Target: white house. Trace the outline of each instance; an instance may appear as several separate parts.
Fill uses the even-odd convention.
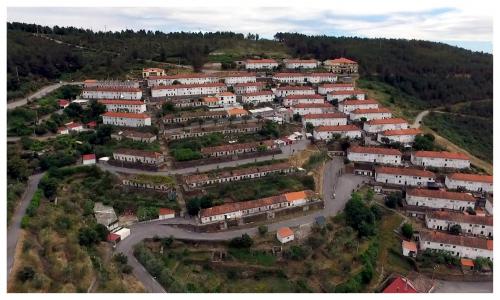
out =
[[[470,161],[468,156],[464,154],[455,152],[437,151],[417,151],[411,154],[411,162],[415,165],[427,167],[448,168],[463,169],[470,168]]]
[[[292,72],[281,72],[279,73],[275,73],[273,76],[272,80],[279,83],[296,84],[301,84],[306,83],[306,77],[304,73]]]
[[[242,94],[241,97],[241,101],[244,103],[250,103],[257,104],[267,102],[272,102],[274,99],[274,92],[270,91],[265,90],[267,91],[262,91],[250,93]]]
[[[271,69],[276,68],[278,67],[278,63],[273,59],[249,59],[244,62],[246,70],[247,69]]]
[[[375,119],[384,119],[391,118],[392,114],[390,110],[386,108],[378,107],[380,108],[362,109],[356,109],[350,112],[349,116],[351,120],[355,121],[364,118],[368,121]]]
[[[315,92],[313,88],[309,86],[283,86],[285,87],[280,87],[276,89],[276,95],[279,97],[285,97],[291,95],[311,95],[315,94]]]
[[[156,165],[161,164],[164,160],[163,154],[157,152],[151,151],[131,149],[118,149],[113,152],[113,158],[118,161],[137,163],[152,165]]]
[[[324,61],[324,67],[328,69],[329,71],[340,74],[357,74],[358,72],[358,63],[355,61],[342,57],[338,58]]]
[[[476,236],[484,236],[489,238],[493,238],[493,216],[483,216],[466,214],[462,212],[440,211],[431,211],[426,214],[425,220],[427,228],[431,229],[448,231],[453,225],[460,225],[462,233],[470,234]]]
[[[128,87],[113,87],[115,86],[107,87],[102,87],[97,86],[93,87],[87,87],[83,89],[82,94],[82,98],[91,99],[123,99],[140,100],[142,97],[142,91],[140,88]]]
[[[347,125],[347,115],[339,112],[335,112],[331,113],[309,114],[302,115],[302,123],[305,128],[308,122],[315,126],[330,126]]]
[[[234,85],[234,89],[235,93],[240,94],[244,94],[257,92],[262,91],[262,90],[265,86],[266,85],[262,82],[249,82],[245,83],[238,83]]]
[[[146,105],[143,101],[135,100],[123,100],[108,99],[104,100],[98,100],[98,102],[106,106],[106,110],[108,111],[117,112],[122,112],[141,113],[146,112]]]
[[[211,95],[223,92],[225,92],[227,89],[226,85],[222,83],[207,83],[203,84],[179,84],[175,85],[153,86],[151,89],[152,97],[179,96],[207,95]]]
[[[408,189],[406,192],[406,201],[409,205],[418,206],[422,206],[430,208],[439,209],[447,209],[464,211],[469,207],[474,208],[475,206],[476,200],[471,194],[465,193],[454,192],[442,190],[418,189]]]
[[[89,79],[84,81],[84,88],[95,87],[119,88],[139,88],[139,82],[135,80],[128,80],[124,81],[116,80],[97,80]]]
[[[314,127],[313,136],[315,140],[331,140],[335,135],[339,135],[341,137],[347,137],[353,139],[357,138],[361,138],[362,134],[361,129],[355,125],[341,125],[339,126],[319,126],[315,128]]]
[[[435,182],[436,175],[432,172],[425,170],[416,169],[412,168],[398,167],[393,167],[379,166],[375,168],[375,181],[382,183],[399,185],[406,186],[420,186],[425,187]]]
[[[298,114],[302,116],[308,114],[318,114],[334,112],[336,111],[334,107],[334,106],[329,103],[303,103],[301,104],[297,104],[291,107],[293,114]]]
[[[357,162],[362,162],[383,164],[392,165],[400,165],[401,163],[402,153],[397,149],[374,147],[352,146],[347,151],[347,157],[350,161]]]
[[[372,99],[367,99],[365,100],[345,100],[339,103],[338,106],[339,111],[341,111],[348,114],[352,111],[359,109],[377,109],[379,106],[378,102]]]
[[[352,83],[328,83],[326,84],[322,84],[318,86],[318,93],[322,95],[326,95],[331,92],[337,91],[348,92],[354,92],[355,88],[354,84]]]
[[[236,96],[234,93],[228,92],[223,92],[215,95],[215,97],[219,99],[221,104],[225,107],[229,106],[233,106],[237,103],[236,100]]]
[[[409,129],[393,130],[388,130],[381,132],[377,134],[377,140],[381,143],[385,143],[385,141],[394,142],[398,142],[406,145],[411,144],[415,141],[415,137],[421,134],[422,132],[420,129],[416,128],[407,128]]]
[[[211,83],[217,83],[220,79],[216,76],[211,74],[201,73],[190,73],[186,74],[167,75],[159,76],[152,76],[147,79],[148,85],[149,87],[164,85],[172,85],[175,83],[186,85],[195,85]]]
[[[305,73],[305,81],[311,83],[316,84],[325,82],[330,83],[336,82],[338,80],[338,76],[337,75],[333,73],[321,72],[313,72],[311,73]]]
[[[276,236],[279,242],[283,244],[290,242],[294,240],[294,234],[292,230],[288,227],[282,227],[277,230]]]
[[[393,130],[408,129],[409,127],[407,121],[401,118],[389,118],[387,119],[375,119],[368,121],[364,123],[363,128],[366,132],[371,133],[375,133],[384,131],[389,130]]]
[[[327,101],[332,101],[336,100],[337,102],[341,102],[347,100],[345,99],[360,100],[364,100],[366,99],[365,94],[365,92],[360,90],[356,90],[352,91],[335,91],[329,92],[325,95],[327,95]]]
[[[160,68],[143,68],[142,74],[143,76],[143,78],[147,78],[151,76],[164,76],[165,74],[165,70]]]
[[[457,173],[452,174],[448,174],[445,179],[445,184],[447,188],[452,189],[464,189],[469,191],[478,192],[486,192],[493,193],[493,176],[488,175]]]
[[[308,103],[308,104],[313,103],[325,103],[324,97],[320,95],[316,94],[310,94],[306,95],[290,95],[286,96],[283,100],[283,106],[288,107],[299,104]]]
[[[455,235],[437,231],[422,231],[419,235],[419,243],[421,251],[425,251],[426,249],[446,251],[455,256],[460,257],[465,257],[473,259],[480,258],[488,258],[493,261],[493,240],[476,237],[472,237],[460,235]]]
[[[312,69],[317,68],[319,63],[317,60],[313,59],[287,59],[283,60],[286,69]]]
[[[136,113],[114,112],[107,112],[102,115],[104,125],[105,124],[120,126],[133,127],[151,126],[151,118],[149,115],[141,113]]]
[[[85,165],[92,165],[96,163],[96,158],[95,154],[86,154],[82,155],[82,164]]]
[[[230,72],[226,73],[222,73],[218,77],[223,78],[225,84],[229,86],[232,86],[239,83],[243,83],[256,82],[256,74],[251,72]]]
[[[160,208],[159,211],[159,220],[163,220],[175,218],[175,211],[169,208]]]

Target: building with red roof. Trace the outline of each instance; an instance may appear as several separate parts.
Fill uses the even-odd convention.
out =
[[[456,189],[463,189],[468,191],[477,192],[484,192],[493,193],[493,176],[487,175],[478,174],[456,173],[448,174],[445,179],[445,184],[447,188],[455,190]]]
[[[136,87],[122,86],[92,86],[90,87],[85,87],[82,92],[82,97],[85,99],[121,99],[140,100],[142,97],[142,90]]]
[[[377,139],[380,143],[393,142],[401,143],[405,145],[411,144],[415,141],[415,137],[423,133],[419,128],[409,128],[407,129],[386,130],[377,134]]]
[[[454,192],[443,190],[419,189],[408,189],[406,192],[406,201],[408,205],[419,206],[436,209],[449,209],[461,211],[465,211],[469,207],[474,208],[476,200],[471,194],[465,193]]]
[[[392,112],[388,109],[383,107],[380,107],[376,108],[371,108],[365,109],[359,108],[351,111],[349,114],[350,119],[354,121],[358,121],[364,118],[368,121],[375,119],[382,119],[391,118],[392,116]]]
[[[284,59],[283,61],[286,69],[313,69],[318,67],[319,63],[316,59]]]
[[[155,86],[151,87],[152,97],[162,97],[185,96],[211,95],[227,91],[227,87],[224,83],[216,82],[211,83],[195,84],[185,84],[165,85]]]
[[[409,125],[406,120],[405,120],[401,118],[387,118],[385,119],[373,119],[364,123],[363,128],[366,132],[371,133],[376,133],[385,131],[390,130],[395,130],[408,129]]]
[[[181,74],[170,75],[152,76],[148,77],[147,81],[149,87],[165,85],[164,86],[172,85],[175,83],[186,85],[215,83],[219,81],[218,77],[212,74],[202,73],[179,73]]]
[[[339,111],[341,111],[347,114],[348,114],[353,111],[359,109],[374,109],[379,108],[379,104],[376,100],[370,99],[366,99],[364,100],[345,100],[339,103],[338,106]]]
[[[246,69],[248,70],[257,69],[271,69],[279,67],[278,66],[278,62],[273,59],[247,59],[244,64]]]
[[[397,277],[393,279],[389,285],[381,292],[383,293],[418,293],[412,282],[408,279],[404,277],[400,276],[397,276]]]
[[[466,169],[470,168],[470,160],[468,156],[464,154],[456,152],[438,151],[416,151],[411,154],[411,160],[412,164],[419,166],[428,167],[445,168],[462,169]]]
[[[493,216],[489,215],[471,215],[464,212],[442,211],[431,211],[426,213],[425,220],[427,228],[431,229],[448,231],[453,225],[461,225],[462,233],[477,236],[483,236],[489,238],[493,238]]]
[[[293,106],[299,104],[323,103],[325,103],[325,100],[323,96],[316,94],[301,94],[299,95],[290,95],[286,96],[283,100],[283,106],[288,107]]]
[[[308,123],[309,123],[316,127],[317,126],[332,126],[347,125],[347,115],[340,112],[329,112],[331,113],[308,114],[302,115],[302,123],[305,129]]]
[[[333,139],[337,135],[341,137],[347,137],[352,139],[361,138],[362,134],[361,130],[358,126],[351,124],[347,125],[331,126],[319,126],[313,129],[313,136],[315,140],[329,140]]]
[[[363,163],[383,164],[388,165],[401,165],[402,153],[397,149],[377,147],[351,146],[347,151],[347,157],[349,161]]]
[[[86,154],[82,155],[82,164],[85,165],[91,165],[96,163],[96,158],[95,154]]]
[[[69,100],[63,99],[59,99],[58,102],[59,107],[63,109],[69,106],[70,102]]]
[[[424,170],[412,168],[402,167],[395,167],[379,166],[375,168],[375,180],[380,183],[407,186],[427,187],[429,185],[435,183],[435,179],[436,175],[432,172]]]
[[[141,113],[146,112],[146,105],[143,101],[139,100],[132,100],[112,99],[103,99],[97,101],[106,106],[106,111],[117,112],[122,112]]]
[[[440,231],[419,231],[419,244],[421,252],[426,250],[426,249],[446,251],[452,255],[457,257],[475,259],[480,257],[492,260],[493,258],[493,240],[480,237],[476,237],[461,235],[456,235]]]
[[[284,244],[294,240],[294,232],[288,227],[282,227],[278,229],[276,235],[277,238],[280,243]]]
[[[160,208],[159,211],[159,219],[162,220],[168,219],[175,218],[175,210],[173,210],[169,208]]]
[[[358,72],[358,64],[356,61],[343,57],[339,57],[341,58],[337,58],[324,61],[324,66],[330,71],[334,73],[349,75],[352,74],[357,74]]]
[[[151,126],[151,118],[148,114],[142,113],[115,112],[107,112],[102,115],[104,125],[105,124],[129,127],[136,127]]]

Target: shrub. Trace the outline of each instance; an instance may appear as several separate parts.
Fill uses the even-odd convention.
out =
[[[268,227],[265,225],[261,225],[258,227],[258,231],[260,235],[265,235],[268,231]]]
[[[32,280],[35,276],[35,272],[33,268],[29,266],[25,266],[27,267],[24,267],[20,270],[17,272],[16,276],[18,280],[24,283],[25,282],[29,280]]]
[[[406,223],[402,225],[401,231],[403,235],[403,236],[409,239],[411,239],[413,235],[413,228],[411,224],[410,223]]]
[[[237,237],[232,239],[229,244],[229,247],[234,248],[241,248],[239,249],[245,248],[249,248],[253,245],[253,241],[251,237],[247,234],[243,234],[241,237]]]
[[[128,263],[128,259],[126,255],[120,252],[121,253],[118,253],[113,256],[113,260],[117,262],[118,264],[125,265]]]
[[[452,234],[456,235],[460,235],[462,231],[462,229],[460,225],[458,224],[456,224],[454,225],[449,228],[449,232]]]

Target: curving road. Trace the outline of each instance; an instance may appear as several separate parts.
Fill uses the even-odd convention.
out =
[[[53,84],[43,87],[35,92],[24,98],[12,101],[7,103],[7,109],[13,109],[17,107],[26,105],[30,101],[32,101],[40,98],[63,86],[68,85],[81,85],[84,83],[82,82],[61,82]]]
[[[33,196],[44,173],[40,173],[29,177],[27,187],[12,217],[10,225],[7,230],[7,274],[9,274],[13,265],[14,261],[16,248],[19,238],[21,231],[21,221],[30,202]]]
[[[141,281],[147,291],[157,293],[162,292],[166,292],[163,288],[144,268],[136,259],[133,254],[133,247],[144,239],[156,236],[163,237],[173,236],[174,238],[205,241],[217,241],[228,240],[246,233],[250,235],[257,235],[257,226],[248,228],[210,233],[200,233],[187,230],[172,226],[170,225],[185,220],[178,218],[164,221],[157,221],[146,223],[138,223],[131,226],[131,235],[126,239],[119,243],[115,251],[124,253],[128,258],[128,262],[133,268],[136,278]],[[279,228],[284,226],[295,227],[305,224],[312,223],[317,216],[333,216],[343,209],[350,196],[351,192],[361,185],[364,181],[368,181],[368,178],[350,174],[338,174],[343,165],[343,160],[338,158],[334,160],[329,161],[325,167],[323,190],[325,205],[324,209],[315,211],[309,214],[295,218],[281,221],[274,223],[268,225],[269,231],[275,231]],[[337,197],[333,198],[333,189]]]

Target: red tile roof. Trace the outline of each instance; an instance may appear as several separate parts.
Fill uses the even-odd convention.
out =
[[[117,118],[122,118],[141,119],[145,119],[150,118],[150,116],[146,114],[140,113],[135,113],[117,112],[107,112],[102,115],[103,116]]]
[[[84,154],[83,156],[82,154],[82,159],[85,160],[95,160],[96,158],[95,154]]]
[[[311,114],[307,114],[302,117],[304,119],[320,119],[339,118],[347,118],[347,115],[343,113],[339,112],[334,112],[336,113],[329,113]]]
[[[163,90],[178,89],[189,88],[208,87],[225,87],[225,83],[206,83],[202,84],[182,84],[172,85],[154,86],[150,88],[153,90]]]
[[[236,96],[234,93],[230,92],[220,92],[222,93],[218,93],[217,96]]]
[[[282,227],[277,230],[277,235],[281,238],[289,237],[290,236],[294,235],[293,231],[288,227]]]
[[[175,214],[175,210],[173,210],[169,208],[159,208],[159,213],[160,217],[162,215],[166,215]]]
[[[376,104],[380,104],[375,100],[371,99],[367,99],[365,100],[345,100],[339,104],[341,104],[346,106],[353,105],[359,105]]]
[[[58,101],[58,105],[61,106],[65,106],[70,104],[70,101],[69,101],[65,99],[59,99]]]
[[[372,125],[392,124],[400,124],[407,123],[407,121],[401,118],[389,118],[385,119],[374,119],[366,122],[365,124]]]
[[[120,240],[121,236],[117,234],[113,233],[109,233],[107,237],[107,241],[110,241],[115,242]]]
[[[246,63],[278,63],[273,59],[248,59],[247,58]]]
[[[453,159],[464,160],[469,160],[468,156],[464,154],[456,152],[438,151],[416,151],[414,154],[415,157],[419,157],[440,158]]]
[[[312,87],[308,86],[285,86],[277,88],[277,90],[281,91],[284,90],[315,90]]]
[[[284,59],[285,63],[316,63],[319,62],[315,59]]]
[[[162,153],[151,151],[143,150],[131,149],[127,149],[121,148],[123,149],[118,149],[114,151],[114,153],[123,155],[127,155],[134,156],[143,157],[158,158],[162,156]]]
[[[398,276],[383,290],[383,293],[417,293],[417,291],[413,284],[409,279]]]
[[[480,182],[493,183],[493,176],[488,175],[474,174],[458,173],[454,173],[446,176],[449,177],[447,178],[454,180],[463,181]]]
[[[354,95],[365,94],[365,91],[361,90],[341,90],[337,91],[331,91],[326,94],[333,95]]]
[[[246,93],[241,95],[243,97],[248,96],[246,97],[250,96],[254,96],[269,95],[273,95],[273,92],[271,91],[267,91],[267,90],[265,91],[259,91],[250,93]]]
[[[218,76],[223,78],[232,77],[255,77],[256,75],[256,73],[250,72],[220,72],[222,73],[218,73]]]
[[[416,128],[410,128],[406,129],[392,130],[387,130],[382,132],[382,135],[387,136],[406,135],[418,135],[422,133],[422,132],[420,129]]]
[[[426,214],[426,218],[453,221],[459,223],[464,223],[484,225],[493,226],[493,216],[488,216],[470,215],[463,212],[439,211],[432,211]]]
[[[321,95],[317,94],[313,94],[309,95],[288,95],[284,98],[288,100],[303,99],[323,99],[325,98]]]
[[[472,259],[462,258],[460,260],[462,266],[470,267],[474,267],[474,263]]]
[[[488,240],[483,238],[466,236],[460,235],[455,235],[438,231],[420,231],[420,241],[423,242],[428,241],[447,244],[456,245],[474,248],[488,250],[493,250],[493,240]]]
[[[332,104],[328,103],[299,103],[297,104],[292,106],[292,108],[332,108],[332,109],[334,108]]]
[[[70,129],[79,127],[83,127],[83,125],[79,123],[76,123],[72,122],[68,124],[66,124],[66,127]]]
[[[158,76],[150,76],[149,79],[177,79],[196,78],[213,78],[217,77],[211,74],[201,73],[183,73],[181,74],[170,75]]]
[[[350,124],[352,125],[348,125],[330,126],[319,126],[314,129],[314,131],[323,132],[333,132],[352,131],[360,131],[361,129],[355,125]]]
[[[470,193],[453,192],[442,190],[419,189],[415,188],[416,189],[408,189],[406,194],[411,196],[431,198],[444,199],[454,200],[458,201],[475,202],[476,200]]]
[[[109,99],[106,99],[102,100],[98,100],[98,102],[105,105],[110,104],[110,105],[115,104],[135,105],[143,105],[144,103],[143,101],[137,100],[119,100]]]
[[[239,143],[237,144],[227,144],[218,146],[208,147],[204,147],[200,150],[202,154],[209,154],[217,152],[228,151],[235,151],[239,150],[250,149],[258,147],[260,145],[262,145],[270,147],[274,144],[274,140],[264,140],[266,141],[258,142]]]
[[[326,84],[321,84],[320,87],[325,88],[343,87],[353,87],[354,89],[354,84],[352,83],[324,83]],[[333,75],[335,75],[332,73],[328,73]]]
[[[256,86],[260,86],[261,87],[265,85],[265,83],[263,82],[248,82],[246,83],[238,83],[234,85],[235,88],[240,87]]]
[[[378,107],[380,108],[359,109],[356,109],[351,112],[351,113],[356,114],[367,114],[386,113],[391,113],[391,110],[388,109],[383,107]],[[358,100],[361,101],[365,101],[363,100]]]
[[[294,76],[300,77],[304,77],[305,75],[305,73],[297,72],[279,72],[274,74],[273,77],[296,77]]]
[[[348,149],[349,152],[362,153],[382,154],[385,155],[397,155],[401,156],[403,154],[397,149],[388,148],[376,147],[369,147],[357,146],[353,146]]]
[[[95,86],[93,87],[86,87],[82,90],[85,91],[100,91],[119,92],[141,92],[141,88],[123,87],[112,86],[108,87],[101,87]]]
[[[233,212],[266,206],[275,204],[284,203],[287,201],[283,195],[275,196],[254,200],[241,202],[232,203],[228,203],[200,210],[200,217],[207,217],[219,215],[227,213]]]
[[[414,176],[425,177],[429,177],[434,178],[435,174],[432,172],[425,170],[417,169],[413,168],[395,167],[379,166],[375,168],[375,172],[378,173],[397,175]]]
[[[332,63],[349,64],[357,64],[357,62],[346,58],[345,57],[341,57],[339,58],[328,60],[328,63],[332,64]]]
[[[409,241],[403,241],[402,243],[402,247],[403,249],[407,249],[414,252],[417,252],[417,247],[416,243]]]

